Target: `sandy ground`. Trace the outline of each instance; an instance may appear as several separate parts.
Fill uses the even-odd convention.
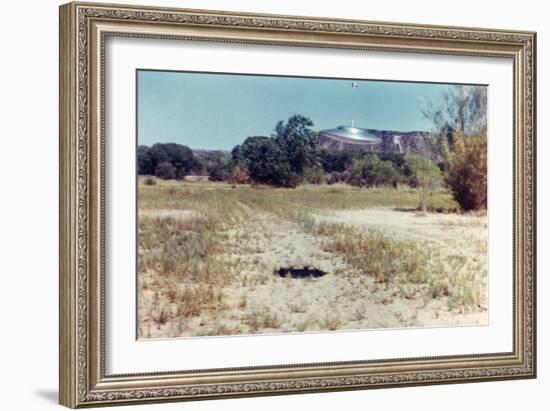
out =
[[[445,297],[434,299],[426,298],[421,285],[407,288],[377,284],[367,276],[359,275],[339,257],[323,251],[321,238],[316,238],[302,231],[297,224],[271,215],[258,215],[256,219],[248,219],[236,229],[227,231],[226,251],[222,258],[239,266],[237,278],[223,289],[222,309],[207,311],[198,316],[159,324],[145,318],[140,322],[141,334],[151,338],[184,336],[339,330],[409,327],[424,327],[487,324],[488,319],[486,301],[474,311],[466,312],[450,309]],[[485,216],[432,214],[420,216],[413,212],[388,209],[360,210],[317,213],[313,217],[319,222],[338,222],[361,228],[376,228],[391,236],[419,241],[447,255],[459,253],[470,256],[472,264],[486,264],[486,243],[487,229]],[[312,265],[326,272],[325,276],[314,279],[282,278],[274,274],[274,270],[286,266],[305,266]],[[167,301],[159,301],[153,290],[148,289],[140,293],[140,307],[170,305]],[[187,210],[149,210],[150,216],[186,218],[194,214]],[[146,283],[153,272],[141,280]]]
[[[438,250],[444,255],[463,254],[470,256],[478,263],[487,264],[487,220],[486,216],[478,216],[470,214],[452,214],[430,213],[423,214],[413,211],[403,211],[391,209],[369,209],[367,210],[346,210],[334,212],[318,213],[314,215],[316,222],[324,222],[341,223],[362,228],[373,228],[400,238],[418,241]]]

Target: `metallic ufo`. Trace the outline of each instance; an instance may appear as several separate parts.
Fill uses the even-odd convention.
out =
[[[320,131],[319,134],[321,136],[327,137],[340,142],[352,144],[376,144],[382,142],[381,138],[380,138],[364,129],[351,126],[339,126],[334,129],[329,129]]]

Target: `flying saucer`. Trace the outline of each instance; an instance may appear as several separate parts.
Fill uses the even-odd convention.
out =
[[[319,135],[338,141],[345,143],[354,144],[376,144],[382,141],[379,137],[369,132],[365,129],[359,128],[352,126],[339,126],[334,129],[329,129],[320,131]]]

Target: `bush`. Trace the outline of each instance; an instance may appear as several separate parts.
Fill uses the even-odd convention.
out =
[[[423,212],[427,212],[427,205],[428,199],[434,190],[440,186],[443,180],[440,168],[432,161],[417,156],[407,155],[403,166],[405,174],[409,176],[409,185],[419,188],[420,200],[420,207]]]
[[[144,181],[144,184],[150,186],[156,185],[156,179],[150,176],[148,177],[146,177]]]
[[[304,179],[307,183],[312,184],[323,184],[325,181],[325,174],[321,168],[319,167],[314,167],[306,170],[304,175]]]
[[[342,180],[342,173],[337,171],[335,171],[330,173],[329,173],[326,178],[326,183],[330,185],[340,183]]]
[[[325,172],[329,173],[338,172],[342,172],[350,167],[354,158],[356,158],[360,155],[356,152],[345,150],[322,149],[320,152],[320,162],[322,167]]]
[[[400,178],[399,174],[391,161],[381,161],[379,157],[375,154],[372,154],[360,160],[354,160],[350,171],[350,176],[348,181],[351,185],[360,186],[375,186],[388,185],[395,186]]]
[[[159,163],[155,170],[155,176],[156,176],[163,179],[174,179],[176,176],[176,169],[170,162],[166,161]]]
[[[220,163],[215,163],[207,169],[210,181],[226,181],[230,179],[231,174],[228,166],[224,164]]]
[[[448,172],[446,180],[452,192],[455,199],[463,210],[477,210],[487,207],[487,146],[486,131],[484,130],[476,135],[466,136],[461,133],[455,133],[454,139],[455,145],[455,152],[450,156],[448,166]]]
[[[233,170],[231,177],[231,182],[235,184],[246,184],[250,183],[250,177],[248,172],[246,169],[239,166],[236,166]]]

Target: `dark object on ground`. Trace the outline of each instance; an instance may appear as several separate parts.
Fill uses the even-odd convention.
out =
[[[274,271],[275,274],[281,277],[286,278],[293,278],[297,279],[306,278],[312,278],[310,277],[317,278],[326,275],[326,272],[323,271],[316,268],[308,267],[303,267],[299,268],[293,267],[282,267]]]

